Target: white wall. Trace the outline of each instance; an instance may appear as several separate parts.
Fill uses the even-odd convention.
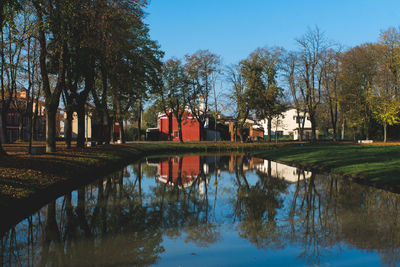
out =
[[[298,129],[298,124],[296,120],[297,114],[297,113],[296,109],[289,109],[280,116],[278,118],[274,118],[272,122],[272,134],[274,135],[276,130],[277,131],[282,131],[284,136],[285,135],[292,135],[294,136],[294,140],[298,140],[298,135],[296,129],[297,127]],[[265,130],[265,135],[268,135],[268,129],[267,122],[268,121],[265,120],[261,121],[261,123]],[[311,122],[306,117],[305,125],[304,123],[304,128],[311,128]],[[303,117],[303,113],[302,116],[300,117]]]

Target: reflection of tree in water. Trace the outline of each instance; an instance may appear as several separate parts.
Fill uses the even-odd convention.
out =
[[[202,168],[200,168],[200,173],[193,181],[190,187],[185,187],[182,181],[182,157],[178,157],[178,176],[173,186],[169,186],[173,180],[171,174],[167,183],[152,188],[151,204],[159,213],[159,219],[162,224],[162,228],[166,235],[172,238],[181,236],[183,230],[186,234],[185,243],[190,241],[200,246],[207,247],[209,244],[217,241],[220,235],[215,224],[210,220],[211,216],[208,198],[208,186],[207,177]],[[203,196],[199,194],[201,185],[205,187],[205,192]],[[199,165],[202,166],[202,161]]]
[[[278,209],[282,208],[283,204],[282,194],[286,192],[287,186],[286,181],[271,176],[271,167],[269,161],[269,170],[267,174],[257,171],[258,180],[255,185],[250,186],[245,174],[243,170],[244,158],[240,158],[235,167],[235,175],[237,182],[237,196],[234,209],[235,214],[239,222],[240,236],[246,238],[259,248],[264,248],[268,246],[281,247],[280,230],[275,218],[277,214]]]
[[[253,183],[246,171],[250,165],[250,158],[234,156],[232,161],[224,159],[210,167],[215,173],[214,183],[210,183],[212,176],[202,168],[191,184],[183,185],[182,158],[178,156],[178,176],[174,186],[157,182],[148,192],[143,189],[144,179],[154,179],[154,169],[148,169],[140,162],[105,179],[66,195],[63,199],[51,202],[47,207],[29,217],[22,223],[11,229],[0,240],[0,265],[40,266],[45,265],[145,265],[155,264],[164,250],[162,244],[164,235],[173,238],[184,238],[185,242],[192,242],[199,246],[206,247],[222,238],[215,214],[218,188],[217,172],[221,169],[233,171],[234,184],[229,184],[230,192],[234,192],[230,202],[234,217],[223,217],[224,223],[237,223],[240,236],[247,239],[258,248],[281,248],[288,244],[293,244],[301,249],[298,257],[308,264],[319,264],[331,250],[352,248],[378,252],[382,263],[393,266],[400,264],[400,195],[359,185],[340,178],[312,174],[307,180],[304,172],[298,172],[298,181],[289,188],[289,184],[280,178],[272,177],[270,162],[266,173],[256,171],[257,181]],[[201,167],[206,159],[202,158],[200,162]],[[127,180],[128,172],[134,174]]]
[[[334,246],[343,246],[342,249],[352,248],[370,251],[376,250],[380,256],[382,262],[391,266],[400,264],[399,250],[400,246],[400,195],[370,187],[366,187],[341,178],[313,174],[309,180],[302,180],[297,183],[290,211],[290,230],[288,234],[290,241],[302,244],[304,251],[298,256],[310,264],[318,264],[322,256],[328,254],[327,251]]]
[[[341,239],[351,246],[360,249],[371,250],[376,249],[380,256],[382,262],[390,266],[400,265],[400,195],[371,187],[362,186],[346,181],[340,181],[340,187],[338,190],[338,219],[341,229]]]
[[[323,249],[334,245],[337,237],[337,221],[334,215],[334,205],[331,203],[322,207],[327,201],[332,201],[332,195],[327,196],[322,195],[325,191],[316,186],[314,172],[309,179],[305,179],[304,172],[298,172],[298,180],[290,208],[289,215],[289,219],[290,225],[288,233],[289,238],[292,242],[296,242],[300,243],[304,250],[299,256],[304,261],[310,264],[319,264],[323,253]]]
[[[8,247],[9,251],[8,260],[3,252],[1,259],[3,264],[7,259],[7,264],[29,265],[28,262],[32,262],[31,266],[42,266],[46,265],[53,266],[65,265],[69,266],[84,265],[88,266],[111,265],[150,265],[155,263],[164,249],[161,245],[162,239],[162,233],[153,230],[158,221],[153,211],[141,205],[141,201],[138,197],[124,194],[126,189],[127,193],[132,190],[131,185],[123,185],[123,171],[103,181],[99,181],[97,185],[92,185],[79,189],[77,193],[77,202],[75,206],[70,193],[66,195],[61,203],[51,202],[46,209],[45,219],[36,220],[37,226],[28,228],[35,231],[33,240],[29,238],[28,243],[37,243],[32,245],[28,256],[22,253],[18,255],[20,243],[14,242],[9,245],[2,243],[2,248]],[[7,236],[12,236],[13,228]],[[8,238],[4,236],[3,241]]]

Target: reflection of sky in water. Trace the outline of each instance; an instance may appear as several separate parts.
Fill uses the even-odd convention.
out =
[[[326,205],[331,197],[340,203],[336,208],[345,212],[362,210],[367,203],[356,201],[364,198],[369,201],[372,208],[381,208],[388,204],[383,200],[388,196],[397,202],[397,195],[347,182],[343,180],[334,180],[339,184],[336,195],[328,192],[331,176],[314,175],[312,179],[302,180],[299,184],[279,178],[267,176],[266,168],[250,169],[250,163],[243,168],[244,177],[232,170],[228,171],[227,165],[216,166],[211,157],[207,157],[204,161],[208,168],[203,168],[207,182],[207,195],[200,193],[198,182],[193,184],[192,196],[197,201],[194,205],[193,199],[186,199],[190,209],[201,210],[198,216],[191,214],[194,218],[180,218],[177,222],[184,225],[172,225],[170,230],[158,225],[153,229],[151,225],[141,225],[153,235],[161,234],[159,246],[165,249],[157,254],[157,265],[164,266],[240,266],[246,265],[291,266],[313,265],[328,266],[342,266],[379,265],[389,262],[399,264],[398,259],[382,259],[391,255],[386,250],[392,250],[395,255],[400,245],[394,239],[392,247],[388,243],[384,249],[374,246],[374,238],[362,237],[365,233],[360,229],[360,236],[349,236],[347,227],[357,221],[357,216],[370,216],[363,211],[359,214],[330,215],[335,210]],[[138,164],[133,164],[125,169],[129,175],[123,179],[123,188],[132,190],[134,184],[135,195],[113,199],[122,191],[117,181],[113,187],[113,197],[104,205],[110,208],[107,212],[117,216],[128,212],[132,200],[137,201],[139,183],[137,178]],[[154,194],[158,189],[178,193],[180,197],[192,190],[188,187],[174,190],[172,185],[163,184],[153,176],[147,176],[143,170],[140,184],[142,195],[141,206],[148,212],[153,212],[160,207]],[[127,232],[117,232],[112,235],[112,223],[109,227],[111,233],[104,237],[95,236],[96,246],[103,245],[105,250],[118,249],[118,243],[124,244],[136,235],[136,229],[123,229]],[[86,221],[91,222],[90,214],[96,209],[99,189],[98,182],[86,187],[86,211],[89,215]],[[42,223],[34,226],[39,230],[36,244],[36,253],[42,250],[42,243],[46,236],[45,221],[47,208],[43,208],[40,212]],[[56,220],[62,233],[66,228],[65,199],[62,197],[57,200]],[[19,244],[27,243],[28,221],[24,220],[16,227],[17,233],[15,237]],[[309,236],[305,237],[305,220],[313,215],[315,226]],[[307,212],[306,204],[300,202],[307,200],[307,193],[314,191],[314,207]],[[269,198],[254,198],[250,193],[265,197],[271,189],[274,206],[263,206]],[[202,230],[190,228],[206,226],[211,225],[211,241],[204,237]],[[26,259],[30,257],[23,245],[20,245],[18,253],[10,252],[22,256]],[[76,209],[78,202],[78,191],[73,191],[71,204]],[[389,234],[393,229],[385,230],[385,221],[379,221],[375,223],[382,228],[383,234]],[[208,201],[208,217],[200,206]],[[79,245],[85,244],[85,237],[76,239]],[[91,251],[100,248],[86,247],[87,243],[81,249]],[[259,219],[257,212],[260,208],[264,215]],[[137,239],[138,244],[146,244],[146,240]],[[195,220],[195,226],[190,225],[190,220]],[[328,221],[319,221],[325,215]],[[213,170],[220,168],[218,176]],[[220,158],[223,163],[230,158]],[[380,239],[379,233],[371,233],[377,235],[375,239]],[[269,181],[263,189],[263,181]],[[243,187],[239,190],[238,185],[239,181]],[[348,208],[346,203],[354,201]],[[271,222],[268,214],[273,213]],[[350,190],[358,193],[352,196]],[[183,208],[181,202],[176,208]],[[294,208],[293,218],[289,216]],[[276,184],[280,184],[280,189],[275,188]],[[105,191],[107,178],[103,184]],[[292,206],[296,195],[296,205]],[[391,236],[385,236],[386,240],[390,240]],[[83,233],[81,228],[76,235]],[[37,221],[37,214],[32,217]],[[308,186],[315,183],[314,187]]]

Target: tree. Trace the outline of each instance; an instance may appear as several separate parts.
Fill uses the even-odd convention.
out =
[[[255,113],[258,119],[261,120],[266,119],[268,123],[268,141],[271,142],[272,118],[278,116],[285,110],[285,106],[282,101],[283,91],[277,84],[276,78],[280,65],[282,50],[281,48],[274,48],[270,49],[264,48],[260,48],[251,53],[247,59],[240,62],[241,67],[250,102],[248,104]]]
[[[328,43],[323,33],[319,30],[318,26],[313,29],[309,29],[303,36],[296,40],[301,50],[299,53],[299,70],[302,80],[302,86],[304,86],[305,103],[312,127],[311,138],[314,143],[317,137],[316,134],[317,125],[316,116],[316,111],[318,106],[321,102],[322,92],[321,93],[322,81],[322,57],[323,53],[328,47]]]
[[[339,94],[340,86],[339,82],[340,66],[340,52],[333,49],[329,49],[324,52],[322,56],[322,82],[323,93],[324,99],[327,104],[332,130],[333,128],[333,141],[337,141],[337,128],[339,109]]]
[[[293,52],[287,52],[283,60],[283,66],[284,74],[283,76],[285,80],[290,91],[291,95],[292,102],[296,111],[298,118],[306,118],[306,114],[307,106],[305,105],[306,101],[304,88],[301,74],[299,70],[299,53]],[[305,119],[297,119],[298,128],[299,134],[299,141],[303,140],[304,131]]]
[[[0,140],[0,155],[3,156],[7,153],[3,150],[2,143],[7,141],[7,132],[6,128],[7,118],[7,113],[11,102],[12,94],[10,83],[10,80],[9,83],[7,92],[6,94],[5,81],[5,76],[6,63],[5,54],[6,44],[4,38],[4,31],[6,24],[10,30],[10,25],[13,24],[13,20],[17,12],[21,10],[20,1],[14,0],[5,0],[0,2],[0,33],[1,37],[0,44],[1,70],[0,74],[1,96],[1,108],[2,134],[3,140]],[[11,37],[10,33],[8,37]]]
[[[191,85],[187,74],[180,60],[176,59],[171,59],[164,63],[162,71],[162,78],[163,84],[158,93],[158,100],[162,108],[166,114],[169,118],[170,123],[169,127],[170,131],[172,127],[172,114],[177,121],[178,125],[179,135],[179,141],[183,143],[182,132],[182,121],[186,114],[187,100],[187,96],[189,89]]]
[[[187,102],[193,116],[198,120],[200,128],[200,140],[204,140],[205,136],[204,126],[210,114],[210,108],[209,106],[210,96],[215,85],[213,82],[214,75],[220,71],[221,59],[218,55],[214,54],[207,50],[200,50],[191,55],[185,55],[186,62],[185,67],[191,81],[190,91],[187,97]]]
[[[342,110],[345,114],[347,123],[355,128],[364,128],[366,139],[370,138],[372,115],[371,107],[368,102],[368,96],[371,88],[374,84],[374,80],[378,69],[378,59],[376,53],[376,46],[373,44],[362,44],[364,45],[357,46],[344,53],[341,59],[341,70],[339,78],[341,86],[340,89],[340,103]]]
[[[245,141],[244,140],[244,129],[245,125],[250,113],[250,107],[248,104],[250,101],[250,97],[246,89],[244,77],[239,64],[227,67],[226,73],[227,80],[231,87],[227,98],[229,98],[230,102],[227,106],[227,111],[233,114],[233,127],[232,132],[236,142],[236,134],[239,130],[241,142]]]
[[[61,93],[65,86],[65,75],[66,63],[65,56],[67,41],[66,37],[64,33],[66,24],[66,20],[69,16],[67,6],[68,8],[69,1],[57,2],[50,1],[32,0],[33,4],[35,8],[38,22],[38,36],[40,47],[40,69],[41,73],[43,90],[45,97],[46,119],[46,152],[56,152],[56,119],[59,103]],[[48,60],[48,36],[46,36],[50,31],[51,33],[55,40],[56,40],[54,48],[57,52],[57,81],[54,89],[51,88],[49,79]]]
[[[98,53],[97,59],[98,65],[97,71],[99,79],[92,94],[95,105],[96,121],[96,128],[101,132],[98,137],[99,140],[109,142],[110,131],[113,119],[118,121],[122,130],[124,121],[129,118],[129,113],[134,111],[138,106],[141,113],[143,102],[148,98],[148,92],[159,86],[160,78],[161,59],[163,55],[157,43],[150,39],[148,26],[143,21],[144,13],[142,9],[147,3],[146,1],[116,1],[111,8],[106,1],[100,1],[96,8],[104,15],[100,17],[97,25],[100,25],[98,32],[98,40],[96,50]],[[104,124],[108,129],[104,131]]]
[[[400,44],[395,45],[391,42],[385,41],[385,34],[380,45],[376,45],[375,52],[378,62],[378,66],[373,86],[369,87],[369,92],[367,96],[367,101],[371,108],[373,117],[383,126],[384,137],[383,138],[385,143],[387,140],[387,126],[400,123],[400,100],[398,96],[398,84],[397,69],[395,61],[396,57],[392,54],[397,53],[394,51]]]

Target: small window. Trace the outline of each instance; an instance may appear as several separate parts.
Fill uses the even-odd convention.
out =
[[[173,133],[173,137],[176,138],[180,137],[179,136],[179,131],[174,131]]]

